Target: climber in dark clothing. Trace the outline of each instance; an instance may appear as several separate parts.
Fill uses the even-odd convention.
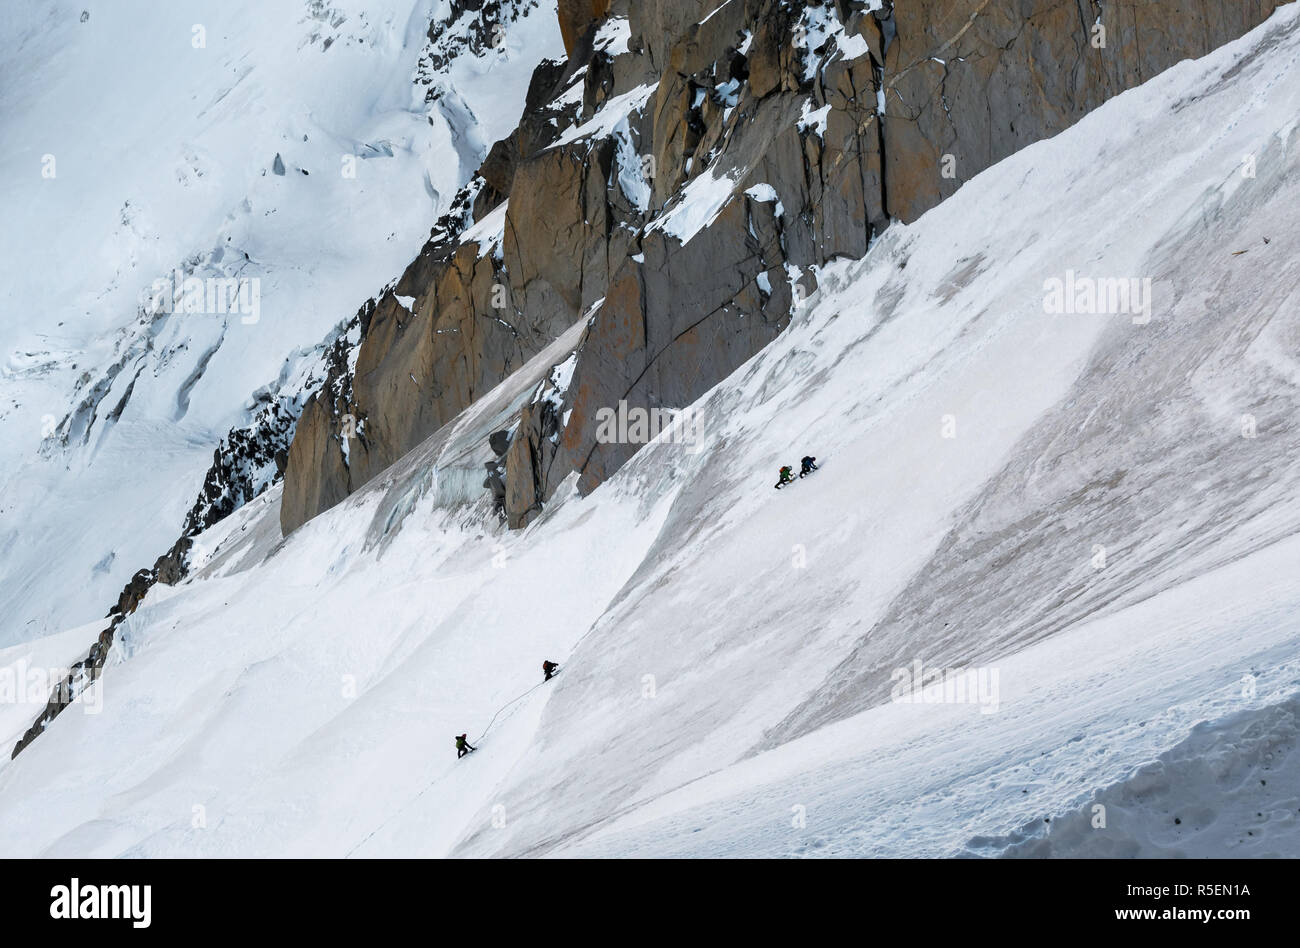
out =
[[[815,463],[815,457],[810,456],[806,456],[801,459],[801,471],[799,477],[803,477],[818,469]]]
[[[477,749],[470,745],[467,740],[467,734],[462,734],[455,737],[458,759]]]
[[[545,676],[544,680],[549,681],[558,667],[560,666],[556,663],[547,660],[542,663],[542,668]]]
[[[778,490],[783,486],[793,481],[791,466],[784,466],[780,468],[779,479],[775,486]]]

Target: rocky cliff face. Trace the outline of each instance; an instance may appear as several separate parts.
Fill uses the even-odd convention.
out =
[[[948,0],[944,2],[894,2],[892,39],[884,56],[884,87],[888,120],[885,147],[887,205],[892,216],[909,222],[954,191],[962,182],[1024,146],[1060,132],[1112,96],[1141,83],[1183,59],[1200,57],[1261,23],[1280,4],[1277,0],[1242,0],[1228,4],[1200,0]]]
[[[609,10],[609,0],[559,0],[558,11],[562,38],[565,46],[566,53],[572,55],[577,41],[585,34],[592,24],[598,22]]]
[[[591,491],[635,453],[644,439],[605,436],[600,421],[611,412],[658,413],[687,406],[779,334],[815,282],[816,268],[839,256],[859,257],[892,219],[911,221],[988,166],[1027,144],[1060,131],[1102,102],[1184,58],[1199,56],[1263,21],[1278,4],[1275,0],[1146,2],[1135,0],[814,0],[801,4],[785,0],[566,0],[558,6],[569,60],[539,67],[517,132],[494,147],[479,174],[396,285],[382,295],[351,363],[307,403],[289,452],[281,523],[286,534],[387,467],[581,318],[590,322],[562,389],[554,386],[520,410],[511,436],[504,432],[484,485],[512,527],[528,524],[564,478],[577,471],[581,491]]]

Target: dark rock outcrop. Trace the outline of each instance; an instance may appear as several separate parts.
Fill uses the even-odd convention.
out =
[[[108,614],[109,624],[99,635],[84,658],[71,666],[69,673],[54,689],[44,709],[15,745],[11,753],[12,760],[43,732],[54,719],[78,699],[99,677],[118,628],[127,617],[134,613],[155,583],[176,584],[187,574],[187,557],[193,541],[188,537],[182,537],[151,568],[138,570],[122,591],[117,602]]]
[[[292,405],[263,393],[259,398],[253,421],[247,425],[230,431],[214,451],[213,462],[206,475],[200,493],[186,517],[182,532],[183,537],[194,536],[218,522],[257,496],[282,476],[287,462],[287,449],[296,425],[296,413]]]

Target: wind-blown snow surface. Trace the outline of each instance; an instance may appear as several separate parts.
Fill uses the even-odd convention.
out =
[[[834,265],[788,331],[694,407],[691,442],[652,443],[587,499],[564,489],[526,531],[496,533],[487,496],[471,504],[464,486],[489,455],[485,441],[580,342],[581,325],[375,482],[281,542],[275,489],[199,538],[191,581],[151,595],[113,646],[97,715],[70,710],[0,774],[0,839],[10,855],[936,855],[1010,853],[1298,855],[1294,699],[1300,688],[1300,506],[1297,284],[1300,17],[1294,4],[1242,40],[1117,98],[1067,132],[992,167],[911,227],[893,226],[863,261]],[[1045,313],[1044,281],[1067,274],[1153,279],[1152,317]],[[915,662],[998,672],[984,705],[891,702],[891,672]],[[823,469],[778,494],[774,471],[810,452]],[[57,662],[61,639],[27,649],[31,662]],[[481,749],[457,762],[451,736],[465,731]],[[539,689],[543,657],[562,662],[560,677]],[[1092,829],[1094,802],[1106,806],[1106,829]]]
[[[449,0],[234,0],[222,3],[193,0],[23,0],[0,8],[0,136],[0,202],[6,210],[0,248],[0,281],[5,291],[0,350],[0,646],[102,616],[135,570],[151,565],[176,539],[221,435],[249,419],[252,395],[297,370],[291,365],[415,257],[443,206],[472,175],[492,142],[515,127],[532,71],[542,58],[563,52],[552,2],[534,6],[524,20],[505,22],[500,45],[462,53],[438,68],[429,57],[450,54],[473,12],[444,27],[437,44],[426,34],[453,13]],[[250,280],[241,311],[145,315],[155,280],[172,281],[177,269],[185,276]]]

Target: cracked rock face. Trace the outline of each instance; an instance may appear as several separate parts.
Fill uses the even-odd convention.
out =
[[[816,268],[838,257],[860,257],[892,220],[911,221],[999,159],[1073,124],[1103,101],[1188,57],[1202,55],[1267,19],[1277,0],[1146,2],[1142,0],[805,0],[561,0],[558,12],[569,61],[539,66],[517,132],[493,147],[481,169],[397,284],[381,296],[351,364],[307,403],[288,453],[282,520],[285,533],[343,498],[412,449],[582,318],[590,322],[564,388],[520,410],[514,436],[483,495],[516,528],[532,520],[565,477],[576,472],[580,491],[593,491],[634,454],[644,440],[601,437],[599,420],[614,411],[662,412],[685,408],[769,343],[815,287]]]
[[[1200,57],[1258,25],[1280,4],[1274,0],[1242,0],[1230,3],[1187,0],[1159,3],[1135,0],[952,0],[945,2],[907,2],[893,4],[894,37],[885,54],[887,208],[892,216],[911,222],[980,171],[1025,146],[1064,130],[1110,97],[1147,80],[1183,59]],[[944,155],[951,156],[948,175],[943,174]]]

